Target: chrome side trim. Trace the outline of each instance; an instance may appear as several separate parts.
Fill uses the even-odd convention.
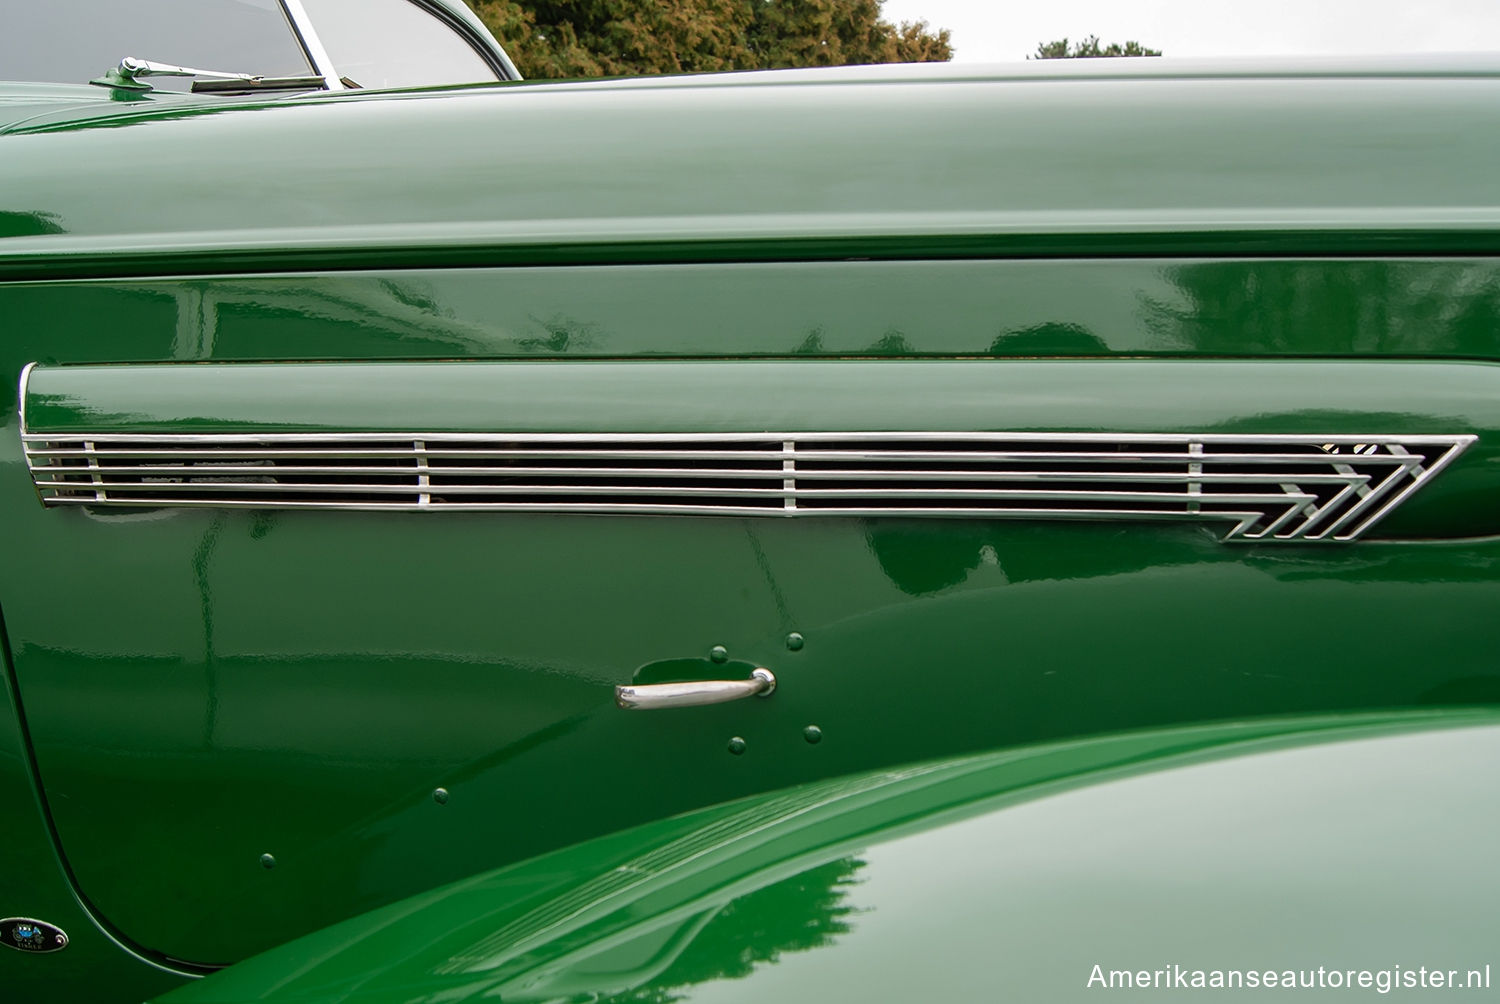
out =
[[[18,384],[18,412],[20,427],[23,433],[27,429],[26,406],[30,375],[38,364],[37,362],[30,362],[23,367],[20,373]]]
[[[1478,439],[1473,435],[1288,435],[927,432],[603,433],[169,433],[30,432],[22,415],[23,446],[35,485],[45,506],[189,507],[735,516],[918,517],[1228,522],[1227,541],[1350,541],[1366,533]]]

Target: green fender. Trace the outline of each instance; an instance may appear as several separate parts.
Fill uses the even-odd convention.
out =
[[[1398,715],[1303,718],[1148,731],[933,761],[794,787],[641,826],[437,889],[289,943],[159,999],[160,1003],[461,1001],[1082,1000],[1106,982],[1162,990],[1195,985],[1298,986],[1488,987],[1500,914],[1492,856],[1500,780],[1473,769],[1500,754],[1500,712],[1442,710]]]

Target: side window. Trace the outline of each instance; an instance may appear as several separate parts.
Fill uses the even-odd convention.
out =
[[[496,81],[499,76],[469,42],[442,20],[408,0],[303,0],[303,5],[338,75],[363,88],[406,87]]]

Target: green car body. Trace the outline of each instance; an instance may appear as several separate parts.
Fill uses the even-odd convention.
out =
[[[1362,990],[1399,999],[1439,988],[1486,1000],[1494,992],[1496,904],[1492,853],[1497,786],[1493,771],[1476,776],[1471,767],[1496,756],[1500,720],[1492,710],[1277,720],[1147,731],[932,761],[803,785],[641,826],[437,889],[288,944],[163,998],[160,1004],[236,1004],[262,1000],[401,1004],[412,1001],[561,1001],[991,1000],[1085,1001],[1113,989],[1161,1000],[1196,991]]]
[[[0,949],[0,982],[21,999],[141,1000],[319,929],[557,848],[733,799],[936,758],[1211,724],[1488,705],[1500,700],[1496,668],[1500,472],[1500,64],[1396,61],[1341,64],[865,68],[659,79],[215,99],[30,83],[0,92],[0,378],[18,397],[0,435],[0,504],[9,536],[0,592],[8,658],[0,727],[1,916],[36,918],[68,932],[67,950],[30,956]],[[615,688],[745,679],[764,666],[777,680],[768,697],[665,711],[620,708]]]

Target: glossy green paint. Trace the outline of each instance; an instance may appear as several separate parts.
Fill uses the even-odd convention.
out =
[[[1500,359],[1500,267],[1493,258],[1300,258],[885,261],[401,270],[185,278],[0,283],[0,311],[14,331],[46,334],[37,353],[66,361],[237,361],[345,358],[907,357],[1271,356],[1304,357],[1388,356]]]
[[[150,101],[133,95],[113,94],[105,89],[53,83],[7,81],[0,86],[0,133],[20,128],[33,119],[53,120],[59,116],[89,117],[114,114],[127,107],[152,108],[159,112],[174,106],[191,107],[202,102],[189,96],[165,92],[154,95]],[[25,222],[18,214],[6,213],[4,236],[14,236],[26,231],[17,227]],[[54,229],[41,229],[36,233],[56,233]]]
[[[0,951],[0,989],[7,1004],[44,1004],[61,1000],[85,999],[87,995],[108,992],[122,1000],[139,1000],[183,983],[183,977],[158,967],[121,945],[74,895],[64,864],[59,858],[44,807],[37,790],[30,752],[17,710],[7,654],[0,682],[0,807],[0,847],[4,847],[4,865],[0,883],[0,914],[9,917],[18,914],[46,921],[62,929],[70,939],[66,949],[56,954],[29,956],[7,949]]]
[[[112,115],[70,110],[17,123],[1,136],[0,179],[10,221],[0,240],[0,276],[204,272],[421,263],[422,259],[523,264],[774,258],[981,256],[1110,253],[1326,252],[1495,252],[1500,186],[1489,167],[1500,154],[1500,66],[1484,61],[1416,65],[1390,76],[1375,62],[1330,69],[1283,64],[1226,75],[1223,65],[1191,65],[1121,85],[1120,73],[1087,68],[981,69],[917,66],[562,84],[517,84],[381,95],[356,92],[267,101],[127,106]]]
[[[1010,524],[455,517],[281,513],[163,512],[122,516],[52,512],[14,552],[35,574],[5,598],[35,750],[63,845],[81,885],[102,913],[138,943],[204,962],[224,962],[391,899],[624,824],[767,788],[925,756],[1139,726],[1312,711],[1500,700],[1492,643],[1500,543],[1362,544],[1347,548],[1226,548],[1208,530]],[[772,699],[671,712],[624,712],[614,706],[612,688],[657,659],[704,657],[714,645],[775,671],[781,684]],[[57,557],[65,544],[90,558],[87,577]],[[744,757],[723,752],[732,735],[748,740]],[[789,629],[807,637],[801,652],[784,647]],[[825,736],[815,747],[801,733],[814,722]],[[441,807],[429,795],[439,785],[452,794]]]
[[[1479,433],[1489,438],[1500,426],[1500,364],[1427,361],[1090,360],[749,361],[393,362],[194,365],[41,366],[30,371],[25,407],[28,431],[76,437],[82,433],[360,431],[383,432],[559,432],[970,431],[1293,433]]]
[[[83,885],[109,915],[145,944],[185,946],[206,962],[477,868],[627,821],[829,771],[1000,742],[1156,722],[1319,708],[1496,699],[1488,630],[1495,549],[1488,544],[1258,554],[1249,563],[1202,533],[1069,528],[827,523],[799,529],[714,521],[470,519],[424,523],[375,516],[354,521],[301,514],[174,514],[149,520],[41,513],[12,460],[13,512],[33,537],[15,542],[31,588],[5,600],[27,631],[17,644],[34,729],[60,828]],[[731,653],[802,674],[803,690],[783,689],[770,709],[713,709],[667,722],[620,720],[607,695],[635,666],[728,643]],[[940,673],[930,706],[898,699],[851,709],[842,690],[867,678],[905,680]],[[1285,671],[1287,645],[1316,652],[1332,623],[1353,625],[1340,635],[1341,662]],[[1200,652],[1223,652],[1225,616],[1273,623],[1277,628],[1202,665]],[[421,850],[449,832],[427,793],[443,783],[465,833],[432,858]],[[729,734],[752,742],[738,774],[722,751]],[[1357,629],[1364,623],[1400,623],[1411,632],[1396,640]],[[637,771],[675,780],[643,801]],[[796,627],[810,638],[805,651],[785,654],[782,634]],[[799,734],[814,719],[830,738],[813,750]],[[87,581],[56,556],[66,552],[91,565]],[[258,867],[268,848],[278,854],[274,873]],[[65,594],[90,617],[52,604]],[[1446,657],[1431,661],[1432,638],[1441,639]],[[546,816],[549,829],[516,823]],[[119,819],[138,823],[121,839]]]
[[[1128,83],[1139,68],[885,69],[210,103],[168,99],[110,105],[92,92],[0,95],[0,380],[39,360],[32,424],[423,428],[625,429],[962,427],[1250,431],[1478,432],[1482,441],[1383,529],[1407,537],[1492,532],[1498,335],[1494,64],[1231,73],[1191,67]],[[79,890],[123,938],[156,957],[220,964],[404,896],[608,830],[753,792],[921,758],[1140,727],[1312,712],[1500,702],[1494,625],[1500,540],[1370,541],[1347,547],[1225,547],[1209,527],[321,513],[42,510],[27,478],[12,414],[0,428],[0,502],[11,569],[0,591],[44,800]],[[770,665],[783,684],[769,700],[667,713],[620,712],[610,691],[651,663],[704,659],[719,645],[730,662]],[[265,366],[110,367],[124,363],[261,363]],[[72,894],[57,872],[47,902]]]
[[[1492,771],[1473,772],[1500,753],[1500,719],[1492,713],[1279,720],[1111,736],[915,765],[810,784],[652,823],[423,894],[277,949],[161,999],[163,1004],[233,1004],[256,1000],[372,1004],[441,1001],[1088,1000],[1093,970],[1222,969],[1270,971],[1420,968],[1496,979],[1493,933],[1500,921],[1492,859],[1498,788]],[[1169,984],[1151,996],[1176,996]]]

